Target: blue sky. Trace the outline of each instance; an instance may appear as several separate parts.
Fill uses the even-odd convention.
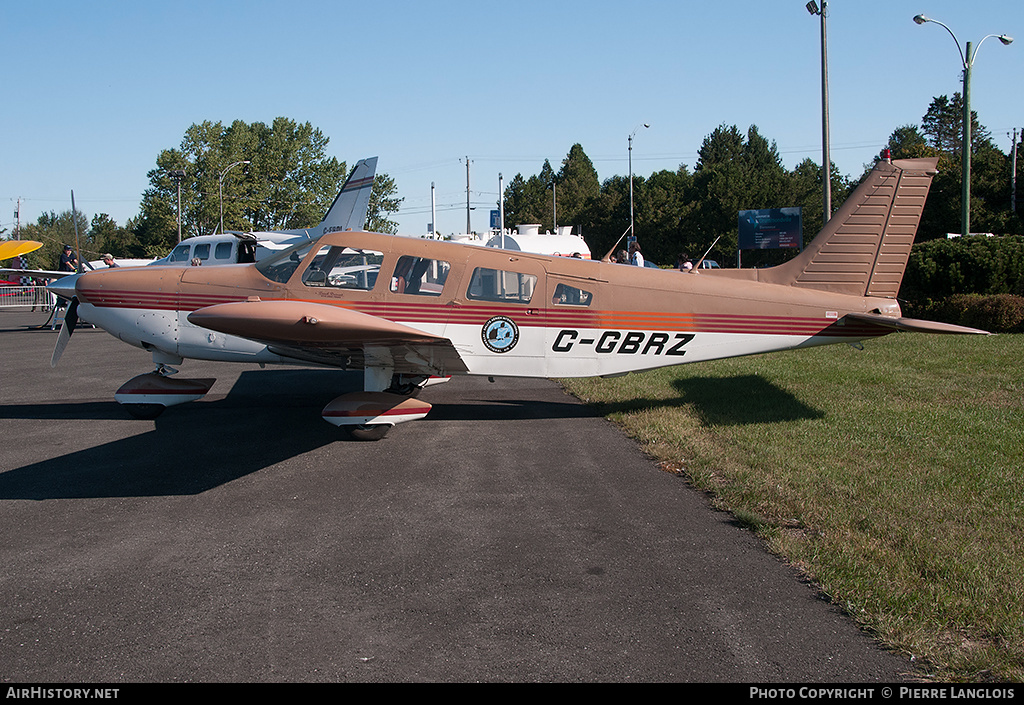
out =
[[[70,192],[87,217],[105,211],[121,225],[135,214],[159,151],[178,146],[188,125],[205,120],[267,122],[280,115],[315,125],[330,138],[329,153],[351,165],[362,157],[379,156],[378,170],[394,177],[405,202],[397,217],[402,233],[423,233],[430,218],[431,182],[436,186],[439,232],[459,232],[465,229],[466,165],[469,158],[473,229],[485,229],[502,173],[506,184],[517,173],[532,175],[549,159],[556,170],[574,143],[580,143],[603,179],[628,173],[628,135],[635,130],[632,173],[642,176],[687,164],[692,170],[701,141],[719,125],[755,126],[776,144],[787,169],[808,157],[821,161],[820,25],[799,0],[657,1],[393,2],[292,1],[60,2],[7,3],[4,10],[5,106],[0,113],[0,199],[7,203],[0,220],[10,235],[19,198],[23,225],[43,213],[70,209]],[[1009,153],[1012,128],[1024,128],[1024,4],[1018,0],[833,0],[827,5],[831,155],[841,172],[857,177],[897,126],[919,122],[933,97],[961,90],[961,64],[953,38],[938,24],[915,25],[911,17],[921,12],[948,25],[962,43],[1005,32],[1019,40],[1008,47],[991,38],[981,46],[973,71],[972,105],[1000,148]]]

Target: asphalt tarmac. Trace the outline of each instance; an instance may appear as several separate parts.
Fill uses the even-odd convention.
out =
[[[148,355],[96,329],[78,328],[57,368],[49,365],[56,332],[34,329],[46,316],[0,311],[0,356],[3,380],[0,424],[0,680],[17,683],[250,682],[577,682],[886,683],[909,679],[910,661],[880,648],[844,615],[679,477],[663,471],[622,433],[549,381],[465,378],[427,389],[420,397],[435,405],[427,419],[399,426],[379,443],[348,442],[319,416],[323,405],[358,382],[349,372],[185,362],[180,376],[219,378],[207,398],[168,410],[155,421],[132,420],[112,398],[123,381],[152,368]]]

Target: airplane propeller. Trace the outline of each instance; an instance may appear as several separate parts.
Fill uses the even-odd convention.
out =
[[[77,324],[78,318],[77,312],[78,302],[77,297],[71,299],[70,303],[67,309],[62,323],[51,359],[51,367],[55,367],[63,353]]]

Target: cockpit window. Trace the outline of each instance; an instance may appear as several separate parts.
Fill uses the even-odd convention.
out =
[[[337,246],[323,246],[302,275],[302,281],[307,286],[365,290],[371,290],[375,284],[384,255],[380,252]]]
[[[408,256],[402,256],[398,261],[391,279],[390,288],[391,292],[426,296],[440,296],[450,270],[450,264],[444,261]]]
[[[467,294],[467,298],[477,300],[518,303],[530,303],[538,279],[535,275],[484,268],[475,268]]]

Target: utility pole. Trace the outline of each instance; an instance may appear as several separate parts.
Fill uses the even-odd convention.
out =
[[[1011,171],[1011,212],[1015,214],[1017,209],[1016,208],[1016,166],[1017,144],[1017,128],[1014,128],[1012,135],[1012,158],[1011,162],[1012,166]]]
[[[552,234],[557,234],[557,196],[556,181],[552,180],[552,186],[553,198],[552,202],[553,208],[553,225]]]
[[[432,237],[436,238],[437,234],[436,213],[436,207],[435,184],[433,181],[431,184],[431,217],[430,232]]]
[[[182,239],[181,210],[181,183],[186,175],[185,170],[179,169],[169,171],[168,174],[177,184],[178,214],[177,218],[178,234],[178,242],[180,243]]]
[[[472,233],[471,226],[470,209],[470,161],[467,155],[466,160],[466,214],[467,220],[466,233],[467,235]]]
[[[20,196],[17,200],[15,215],[15,239],[20,241]]]

